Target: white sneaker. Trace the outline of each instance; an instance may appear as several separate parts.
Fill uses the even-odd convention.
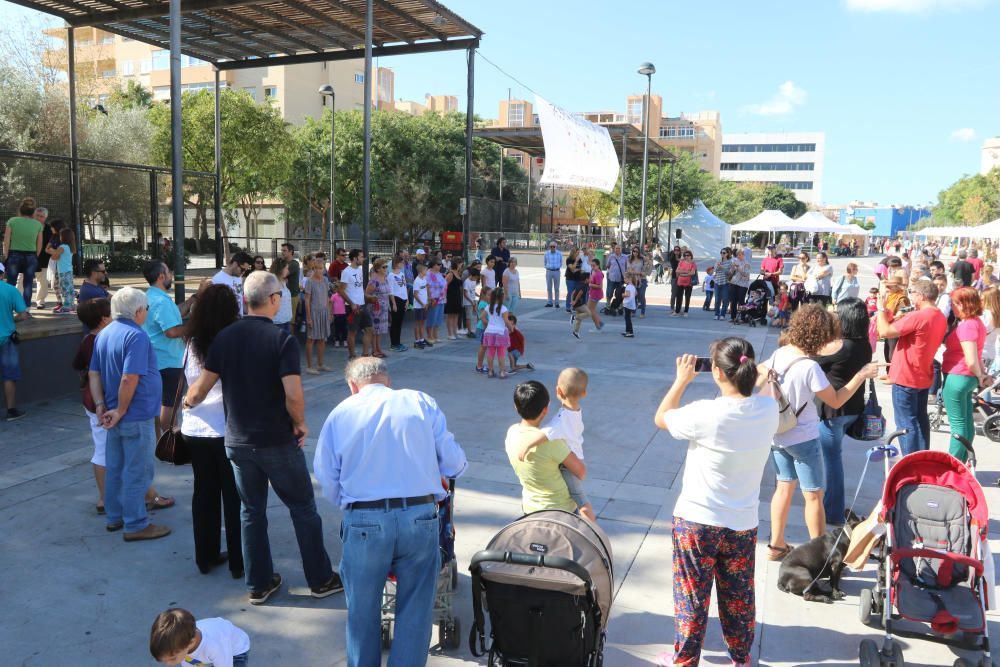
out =
[[[466,335],[468,334],[468,330],[464,328],[460,329],[457,332],[458,335]]]

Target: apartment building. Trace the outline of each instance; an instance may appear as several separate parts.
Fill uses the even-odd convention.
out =
[[[302,123],[306,117],[320,116],[328,99],[317,92],[322,85],[329,84],[336,90],[336,110],[361,109],[364,103],[364,60],[356,60],[224,71],[220,73],[220,86],[246,91],[258,102],[269,101],[279,109],[286,120],[294,124]],[[95,103],[105,102],[114,89],[134,80],[152,91],[156,100],[168,100],[170,92],[170,51],[94,28],[78,28],[75,33],[77,70],[80,97]],[[215,69],[208,63],[183,54],[181,79],[183,90],[213,89]],[[376,78],[372,87],[372,101],[377,109],[394,109],[394,73],[390,68],[376,67],[373,72]],[[48,65],[65,71],[67,67],[66,29],[45,30],[46,35],[63,43],[46,53]]]
[[[1000,136],[989,138],[984,140],[981,153],[981,161],[980,174],[985,175],[989,173],[993,168],[1000,167]]]
[[[792,191],[801,202],[816,206],[822,205],[822,192],[825,150],[825,134],[821,132],[798,132],[794,133],[727,133],[723,136],[720,171],[721,180],[745,182],[775,183]]]
[[[395,102],[394,107],[396,110],[413,115],[420,115],[424,113],[450,113],[459,111],[458,104],[458,98],[455,96],[426,94],[424,103],[408,100],[399,100]]]

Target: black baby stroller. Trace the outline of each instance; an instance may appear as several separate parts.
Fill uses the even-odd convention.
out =
[[[606,626],[611,606],[613,586],[612,556],[609,539],[598,526],[574,514],[558,510],[544,510],[527,515],[499,531],[484,550],[474,555],[471,564],[474,625],[470,633],[470,651],[478,657],[488,653],[488,667],[602,667]],[[489,611],[491,641],[487,647],[484,607]]]
[[[752,327],[756,327],[758,323],[766,323],[768,307],[768,303],[771,293],[767,283],[761,275],[749,285],[744,303],[737,306],[737,323],[747,323]]]
[[[612,292],[605,308],[602,309],[601,313],[610,316],[623,316],[624,282],[616,285]]]
[[[990,583],[984,575],[989,515],[983,491],[974,474],[975,454],[968,443],[963,442],[969,451],[970,468],[946,452],[922,451],[904,456],[888,473],[882,495],[880,517],[887,529],[881,548],[879,568],[875,588],[861,591],[860,610],[862,623],[883,625],[886,633],[881,647],[870,638],[860,642],[859,657],[861,667],[904,667],[902,650],[892,635],[922,639],[984,652],[981,660],[973,664],[961,657],[953,664],[957,667],[992,666],[985,614]],[[897,627],[899,619],[929,625],[930,632],[909,630]]]

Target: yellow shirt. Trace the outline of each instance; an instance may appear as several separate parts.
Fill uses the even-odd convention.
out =
[[[518,455],[524,445],[545,437],[543,432],[538,428],[514,424],[509,428],[505,442],[505,449],[509,460],[522,485],[522,506],[525,513],[548,509],[557,509],[573,512],[577,509],[576,503],[572,500],[560,470],[559,466],[571,452],[564,439],[548,440],[532,448],[526,456],[524,461],[519,460]]]

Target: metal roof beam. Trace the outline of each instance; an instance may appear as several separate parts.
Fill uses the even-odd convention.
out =
[[[336,42],[344,48],[350,48],[354,46],[358,43],[364,43],[364,37],[363,33],[358,32],[346,24],[331,17],[303,2],[299,2],[294,0],[286,0],[283,5],[295,11],[299,11],[328,24],[358,40],[356,43],[346,43],[340,40]]]
[[[273,40],[262,37],[259,33],[249,29],[244,29],[245,34],[233,30],[234,26],[224,23],[209,15],[202,13],[189,16],[190,20],[196,20],[210,28],[215,25],[220,29],[225,29],[236,39],[247,40],[267,49],[269,51],[261,51],[245,45],[244,50],[249,51],[261,58],[265,58],[279,52],[287,52],[287,47]]]
[[[112,12],[90,12],[86,15],[73,17],[67,20],[75,27],[99,26],[104,23],[122,23],[138,19],[151,18],[164,18],[168,16],[169,10],[167,3],[156,3],[136,8],[124,9]],[[238,8],[244,6],[271,2],[275,0],[185,0],[180,7],[182,15],[201,11]],[[37,3],[30,3],[25,5],[38,10]]]
[[[216,10],[219,15],[229,21],[249,27],[277,40],[288,42],[317,53],[321,53],[323,48],[312,43],[283,33],[277,33],[275,29],[264,25],[256,21],[235,14],[227,10]],[[290,56],[295,55],[294,49],[289,49],[285,47],[281,49]]]
[[[169,45],[167,40],[160,41],[155,38],[141,35],[150,33],[154,34],[163,32],[153,28],[139,24],[120,26],[116,24],[105,24],[100,27],[101,30],[134,40],[168,49]],[[182,53],[189,55],[208,62],[214,63],[217,57],[216,53],[199,49],[197,45],[182,44]]]
[[[418,20],[414,17],[406,12],[383,0],[375,0],[375,5],[405,20],[413,25],[430,34],[442,41],[447,40],[447,36],[434,28]]]
[[[332,6],[342,10],[359,20],[364,27],[366,20],[366,16],[364,13],[354,9],[346,4],[336,4],[331,0],[324,0],[328,6]],[[373,32],[378,31],[382,32],[398,40],[409,44],[413,44],[415,40],[411,38],[408,38],[389,28],[380,24],[377,21],[373,27]],[[364,40],[362,35],[362,42]]]
[[[254,11],[270,18],[288,27],[289,30],[299,30],[324,41],[328,40],[342,48],[350,48],[347,44],[322,31],[309,26],[303,25],[287,18],[280,13],[265,7],[254,7]],[[318,49],[321,51],[326,47],[326,43]]]
[[[201,40],[194,41],[186,40],[182,43],[182,48],[199,50],[201,46],[210,51],[217,51],[230,58],[238,58],[245,57],[246,52],[251,50],[241,45],[237,45],[207,31],[192,27],[184,24],[182,32],[199,36],[208,41],[214,42],[214,45],[206,44]],[[146,19],[118,27],[137,31],[142,31],[161,36],[166,44],[169,40],[169,25],[162,20]],[[214,62],[214,58],[208,57],[208,62]],[[267,55],[262,52],[254,52],[258,54]]]
[[[460,16],[443,5],[433,0],[417,0],[429,9],[448,19],[452,23],[473,35],[482,36],[482,31],[478,28],[467,21]]]

